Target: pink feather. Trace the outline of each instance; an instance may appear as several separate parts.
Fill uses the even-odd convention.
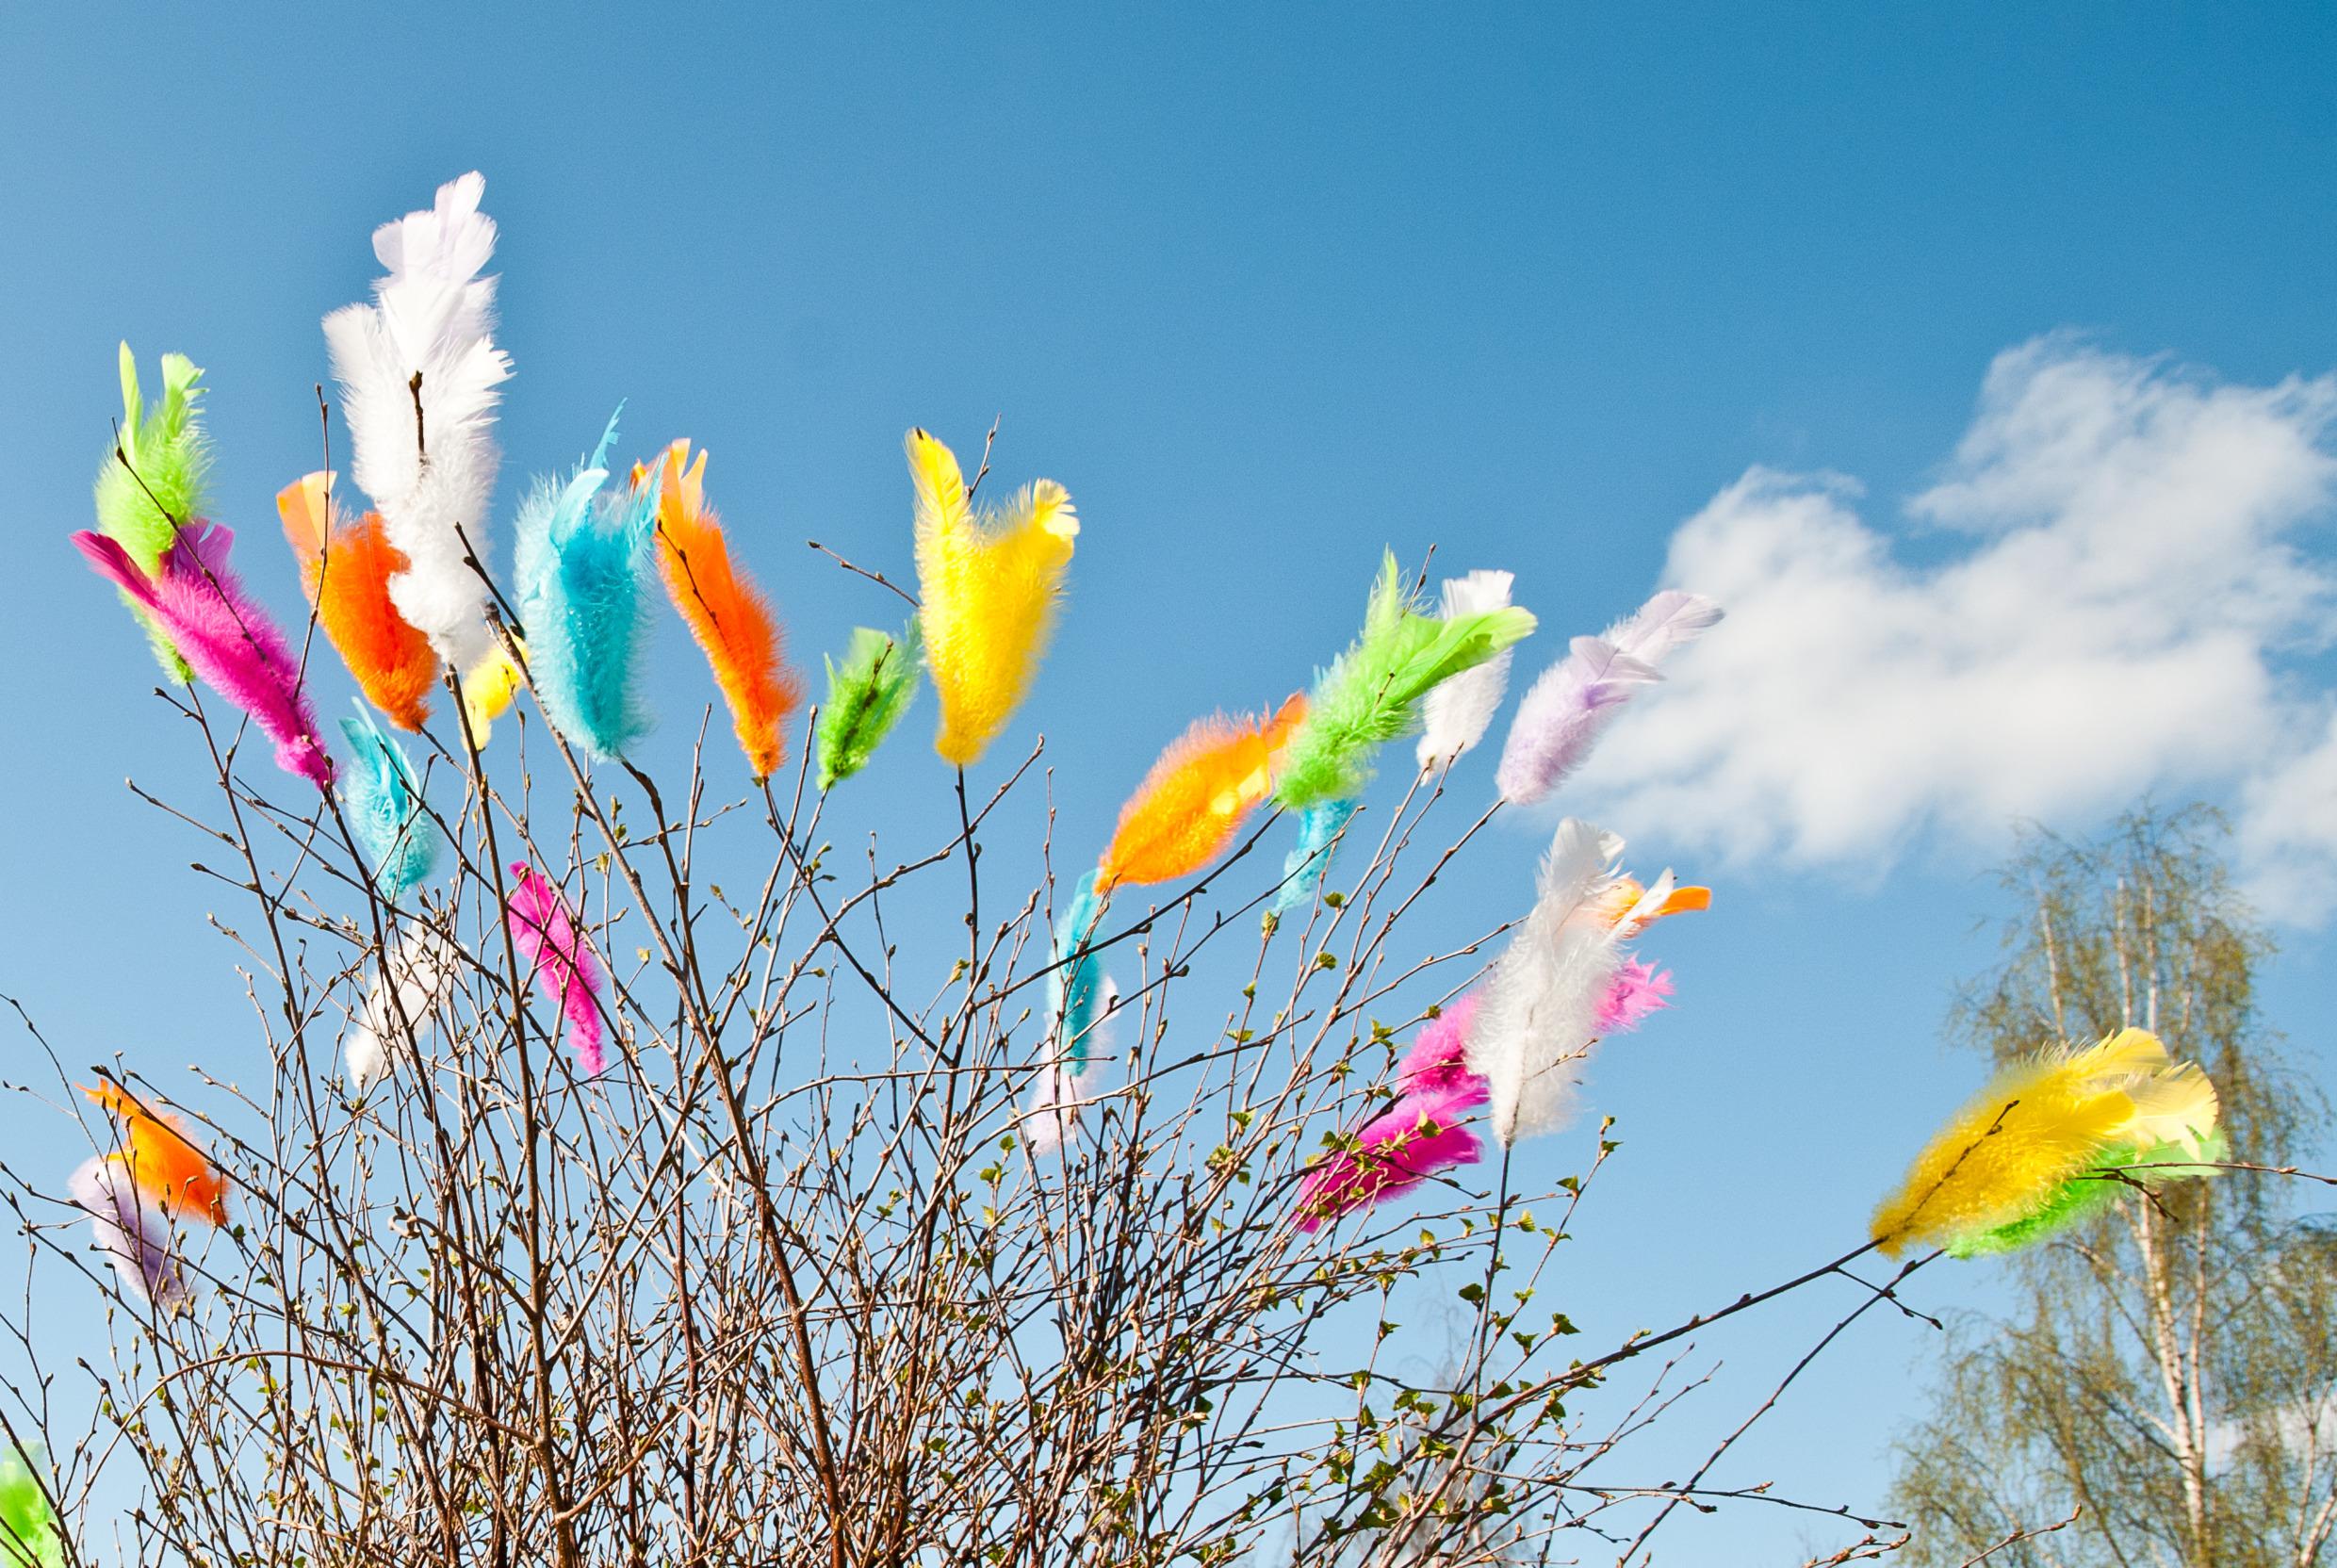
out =
[[[1396,1103],[1354,1132],[1355,1147],[1333,1152],[1317,1160],[1302,1180],[1299,1196],[1299,1227],[1311,1233],[1332,1218],[1388,1200],[1440,1173],[1481,1159],[1483,1146],[1474,1133],[1458,1124],[1467,1112],[1486,1102],[1489,1090],[1484,1079],[1466,1067],[1463,1054],[1478,999],[1472,994],[1426,1025],[1397,1066]]]
[[[1669,974],[1656,970],[1644,960],[1634,956],[1626,959],[1598,1004],[1595,1016],[1600,1037],[1631,1031],[1655,1012],[1668,1006],[1674,985]]]
[[[229,529],[199,519],[180,531],[151,579],[117,542],[92,531],[76,532],[72,538],[95,568],[151,612],[191,667],[258,726],[272,740],[277,764],[327,792],[335,767],[301,683],[299,664],[282,633],[227,564],[234,536]]]
[[[515,942],[531,962],[538,988],[558,1006],[567,1022],[580,1066],[588,1076],[603,1071],[605,1061],[598,999],[600,977],[597,963],[581,939],[555,886],[522,861],[510,867],[515,881],[509,893],[507,924]]]

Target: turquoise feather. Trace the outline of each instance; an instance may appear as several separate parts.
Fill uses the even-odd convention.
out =
[[[1278,916],[1313,901],[1334,855],[1339,835],[1359,808],[1360,800],[1342,797],[1309,807],[1300,814],[1298,840],[1286,858],[1283,870],[1284,880],[1269,909]]]
[[[615,760],[651,727],[651,718],[638,693],[638,664],[646,636],[648,599],[644,588],[659,494],[655,473],[613,494],[602,495],[618,419],[613,415],[597,449],[565,483],[540,479],[520,510],[516,522],[515,577],[530,678],[547,719],[563,735],[598,760]]]
[[[403,752],[359,704],[357,717],[340,719],[340,728],[353,754],[353,764],[339,776],[337,785],[343,808],[354,835],[374,868],[374,884],[383,898],[395,901],[427,879],[436,860],[440,832],[423,808],[420,786]]]
[[[1092,952],[1067,962],[1082,946],[1091,943],[1109,902],[1109,895],[1097,890],[1097,874],[1091,870],[1077,884],[1070,902],[1059,914],[1054,934],[1053,957],[1056,965],[1050,974],[1051,1013],[1057,1021],[1057,1039],[1063,1053],[1064,1071],[1075,1076],[1085,1066],[1102,1002],[1101,962]]]

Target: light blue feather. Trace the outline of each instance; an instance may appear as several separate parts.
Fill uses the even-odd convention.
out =
[[[658,476],[653,470],[638,489],[629,484],[603,495],[621,404],[593,454],[565,483],[540,479],[521,507],[515,525],[515,577],[531,680],[549,723],[596,760],[613,760],[650,727],[651,718],[638,693],[638,663],[646,634],[648,603],[644,589],[658,502]]]
[[[352,765],[339,775],[337,789],[352,832],[373,866],[375,886],[384,900],[400,899],[428,877],[435,862],[441,832],[423,808],[421,787],[402,751],[360,704],[356,718],[343,717],[339,725],[353,755]]]
[[[1058,916],[1054,936],[1053,957],[1058,966],[1050,974],[1051,1011],[1057,1023],[1057,1040],[1064,1055],[1064,1070],[1074,1076],[1085,1067],[1102,1000],[1102,964],[1093,953],[1083,955],[1074,962],[1064,961],[1092,939],[1109,903],[1109,894],[1096,890],[1097,874],[1091,870],[1077,884],[1070,901]]]
[[[1299,815],[1299,838],[1285,859],[1283,883],[1270,907],[1277,916],[1312,902],[1335,854],[1337,837],[1360,807],[1359,799],[1332,799],[1308,808]]]

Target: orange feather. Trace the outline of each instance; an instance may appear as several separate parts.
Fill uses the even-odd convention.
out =
[[[1249,812],[1267,796],[1287,739],[1306,713],[1306,697],[1296,694],[1270,718],[1230,720],[1220,715],[1198,721],[1164,752],[1121,811],[1115,833],[1096,874],[1099,891],[1122,883],[1160,883],[1196,872],[1223,851]]]
[[[419,732],[429,716],[428,694],[439,677],[439,660],[425,635],[403,619],[389,599],[388,577],[407,569],[407,558],[388,543],[380,515],[369,512],[354,525],[329,499],[332,474],[318,471],[281,490],[276,500],[286,534],[301,564],[303,589],[329,641],[339,653],[368,700],[400,728]]]
[[[690,442],[676,440],[664,453],[658,527],[660,570],[668,594],[704,652],[731,711],[735,734],[758,778],[768,777],[785,759],[783,722],[802,700],[802,686],[783,662],[779,630],[766,600],[750,577],[732,564],[717,514],[703,502],[703,473],[708,454],[701,449],[685,472]]]
[[[114,1084],[105,1082],[98,1087],[82,1089],[90,1099],[111,1113],[121,1122],[124,1149],[112,1157],[127,1166],[137,1184],[171,1212],[204,1218],[216,1225],[226,1223],[226,1182],[205,1155],[186,1137],[173,1116],[150,1109]]]

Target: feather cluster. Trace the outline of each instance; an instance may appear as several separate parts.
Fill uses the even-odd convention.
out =
[[[494,253],[497,226],[479,209],[484,178],[474,172],[438,188],[433,206],[380,226],[372,249],[387,274],[374,281],[374,302],[349,305],[324,318],[323,327],[353,448],[353,476],[382,516],[386,540],[405,560],[387,579],[388,594],[404,620],[421,631],[449,666],[465,671],[487,655],[493,644],[484,619],[485,585],[471,558],[485,559],[488,505],[499,460],[492,432],[500,385],[511,374],[511,361],[492,341],[496,280],[480,275]]]
[[[1360,806],[1360,801],[1351,797],[1325,801],[1306,808],[1299,817],[1298,838],[1285,858],[1281,887],[1269,906],[1269,919],[1312,903],[1320,887],[1347,826]]]
[[[1505,1149],[1519,1136],[1550,1129],[1562,1119],[1573,1085],[1567,1070],[1603,1035],[1646,1016],[1659,977],[1627,968],[1626,943],[1652,923],[1670,914],[1709,906],[1708,889],[1677,887],[1669,871],[1644,888],[1617,870],[1623,841],[1577,819],[1561,822],[1540,870],[1537,902],[1491,972],[1467,1049],[1468,1065],[1487,1080],[1494,1134]]]
[[[515,524],[516,606],[524,627],[529,678],[549,723],[597,760],[613,760],[650,727],[650,716],[637,691],[637,668],[646,629],[642,580],[659,507],[659,475],[636,468],[629,486],[602,496],[618,425],[613,415],[597,449],[564,483],[541,480],[521,506]]]
[[[1371,776],[1373,755],[1379,746],[1406,733],[1417,722],[1422,697],[1440,683],[1489,662],[1534,630],[1535,617],[1522,608],[1505,606],[1443,618],[1421,613],[1405,588],[1391,551],[1372,590],[1362,634],[1315,682],[1305,721],[1292,737],[1274,798],[1291,810],[1359,794]]]
[[[779,630],[765,598],[751,577],[733,564],[718,515],[704,501],[703,478],[707,455],[702,449],[691,463],[688,440],[674,441],[664,455],[657,514],[658,561],[666,591],[706,656],[730,710],[737,738],[758,779],[770,777],[785,758],[783,724],[803,699],[800,684],[783,662]]]
[[[201,369],[181,354],[162,355],[163,397],[150,409],[144,404],[136,359],[125,341],[117,355],[124,412],[114,447],[109,449],[95,484],[96,531],[118,544],[141,571],[152,577],[182,527],[207,514],[212,450],[200,420]],[[158,662],[171,680],[186,684],[193,675],[151,611],[125,592],[124,599],[148,635]]]
[[[65,1554],[57,1518],[48,1494],[36,1473],[32,1457],[12,1444],[0,1456],[0,1563],[11,1568],[63,1568]]]
[[[1970,1254],[2022,1245],[2106,1205],[2101,1199],[2070,1190],[2079,1181],[2112,1188],[2117,1178],[2104,1173],[2133,1163],[2201,1162],[2215,1158],[2218,1102],[2214,1086],[2196,1064],[2175,1064],[2162,1040],[2147,1031],[2129,1027],[2086,1049],[2050,1051],[2004,1069],[1933,1138],[1874,1214],[1871,1233],[1885,1254],[1895,1256],[1911,1245],[1936,1245]],[[2153,1181],[2204,1171],[2151,1171]]]
[[[343,1047],[351,1091],[360,1095],[389,1071],[393,1043],[413,1051],[421,1034],[431,1023],[460,972],[462,953],[436,928],[417,919],[399,933],[376,972],[360,1016],[353,1021]]]
[[[583,939],[556,887],[522,861],[510,867],[515,880],[508,895],[507,926],[520,952],[530,960],[537,988],[564,1016],[580,1068],[587,1077],[599,1074],[605,1067],[603,1030],[599,1008],[600,973],[597,962]]]
[[[114,1117],[123,1147],[109,1157],[125,1168],[139,1188],[174,1217],[198,1219],[218,1226],[227,1218],[225,1180],[203,1152],[188,1140],[174,1116],[149,1106],[115,1084],[105,1082],[95,1088],[84,1088],[83,1093]]]
[[[1446,766],[1479,744],[1498,710],[1506,690],[1514,649],[1506,647],[1492,658],[1432,687],[1424,700],[1424,729],[1416,748],[1416,761],[1424,774]],[[1439,618],[1448,623],[1465,616],[1495,612],[1511,605],[1513,575],[1506,571],[1479,570],[1442,582]]]
[[[360,708],[355,717],[340,720],[341,730],[352,753],[352,766],[341,783],[340,797],[353,834],[374,869],[374,886],[383,899],[395,902],[426,879],[434,865],[441,833],[424,808],[420,785],[400,747]]]
[[[1486,1102],[1490,1086],[1468,1065],[1466,1046],[1479,1002],[1474,994],[1460,1001],[1424,1027],[1397,1069],[1395,1103],[1348,1133],[1335,1151],[1312,1164],[1301,1183],[1298,1201],[1299,1225],[1310,1233],[1331,1218],[1385,1200],[1443,1172],[1479,1160],[1483,1152],[1478,1136],[1460,1122],[1468,1112]]]
[[[1713,600],[1690,593],[1668,591],[1655,595],[1637,613],[1597,637],[1574,638],[1568,656],[1546,671],[1528,691],[1512,724],[1495,778],[1503,800],[1518,805],[1544,800],[1586,760],[1617,708],[1645,686],[1662,678],[1658,666],[1673,649],[1695,638],[1722,619],[1724,612]]]
[[[1119,814],[1115,833],[1102,858],[1096,880],[1103,892],[1124,884],[1156,884],[1194,874],[1224,852],[1244,819],[1270,794],[1273,774],[1292,733],[1307,713],[1304,694],[1295,694],[1274,714],[1233,719],[1219,715],[1197,721],[1161,755]]]
[[[909,706],[917,689],[921,645],[920,622],[913,616],[899,638],[865,626],[854,629],[841,665],[832,657],[825,660],[826,694],[816,727],[818,784],[824,792],[864,768]]]
[[[974,516],[957,460],[946,446],[920,428],[907,437],[907,452],[915,493],[916,556],[922,596],[921,620],[928,665],[941,710],[935,748],[945,760],[966,767],[978,760],[1025,697],[1049,635],[1080,527],[1065,487],[1045,479],[1022,488],[998,515]]]
[[[148,613],[196,673],[251,718],[272,742],[278,765],[326,791],[332,786],[333,763],[301,682],[299,665],[284,636],[229,567],[232,531],[200,520],[180,531],[150,575],[116,539],[84,531],[73,539],[94,567]]]
[[[388,542],[380,514],[369,512],[353,524],[331,498],[335,475],[320,470],[281,490],[275,501],[286,537],[301,566],[303,589],[322,629],[367,698],[400,728],[419,732],[429,717],[428,696],[439,675],[440,660],[427,638],[400,614],[388,591],[391,576],[404,568],[405,558]]]
[[[1100,885],[1099,873],[1089,872],[1076,884],[1072,898],[1058,915],[1054,933],[1049,984],[1051,1017],[1055,1021],[1054,1040],[1070,1071],[1074,1077],[1087,1063],[1102,1011],[1104,988],[1100,961],[1088,948],[1109,905],[1109,890]]]

